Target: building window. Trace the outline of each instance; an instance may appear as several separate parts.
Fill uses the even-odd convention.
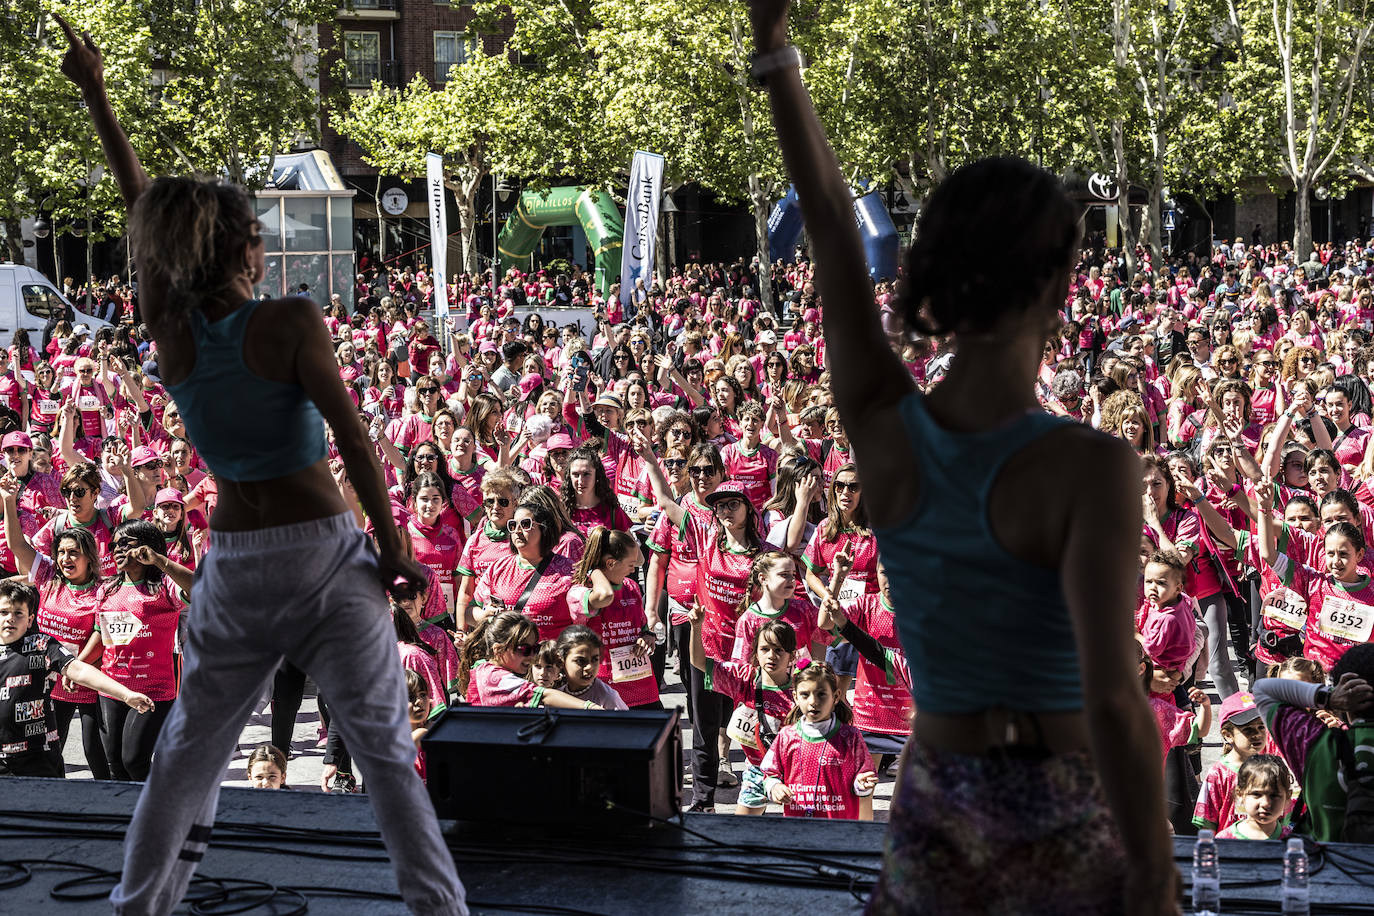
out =
[[[446,81],[449,68],[462,63],[469,59],[476,52],[476,43],[472,37],[463,33],[450,31],[435,31],[434,36],[435,80],[441,83]]]
[[[369,87],[373,80],[381,79],[380,33],[373,31],[349,31],[344,33],[344,45],[345,59],[348,70],[348,87]]]

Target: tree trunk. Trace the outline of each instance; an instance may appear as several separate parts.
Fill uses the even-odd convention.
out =
[[[1298,263],[1303,263],[1312,255],[1312,242],[1310,190],[1311,186],[1310,180],[1305,176],[1301,176],[1295,183],[1296,199],[1293,244],[1293,249]]]
[[[1124,145],[1124,121],[1118,118],[1112,121],[1112,138],[1117,186],[1117,203],[1120,239],[1127,272],[1127,282],[1137,272],[1137,236],[1131,225],[1129,201],[1130,192],[1129,175]]]
[[[771,286],[771,260],[768,238],[768,221],[771,205],[768,194],[764,190],[758,173],[751,173],[749,177],[749,190],[753,208],[756,234],[758,273],[758,293],[763,309],[776,319]]]
[[[466,181],[462,190],[454,192],[460,223],[460,245],[462,270],[474,278],[478,272],[478,256],[476,235],[478,227],[478,221],[476,211],[476,190],[468,191]]]
[[[1154,269],[1158,270],[1163,266],[1162,217],[1162,201],[1164,185],[1164,138],[1161,133],[1155,136],[1155,152],[1149,202],[1143,217],[1142,232],[1149,248]]]
[[[5,247],[5,258],[16,264],[23,264],[25,260],[21,234],[20,220],[13,218],[4,219]]]

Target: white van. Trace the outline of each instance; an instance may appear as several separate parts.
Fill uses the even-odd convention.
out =
[[[8,346],[15,329],[22,327],[34,334],[40,334],[52,314],[61,315],[71,304],[51,283],[46,276],[29,266],[4,263],[0,265],[0,346]],[[77,323],[85,324],[94,331],[110,325],[102,319],[75,310]]]

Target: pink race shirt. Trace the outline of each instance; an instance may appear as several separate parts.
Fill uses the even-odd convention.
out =
[[[32,567],[30,577],[40,596],[40,607],[36,618],[39,630],[55,638],[75,657],[79,658],[94,630],[96,618],[97,581],[93,579],[84,586],[71,585],[56,575],[56,569],[46,555],[38,554]],[[51,697],[56,700],[72,703],[95,703],[97,696],[93,689],[78,686],[74,691],[66,690],[61,679],[52,688]]]
[[[822,522],[817,525],[803,555],[803,561],[810,570],[828,583],[834,558],[846,544],[850,544],[853,557],[853,567],[835,597],[847,607],[862,594],[875,594],[878,590],[877,575],[878,553],[876,538],[870,531],[856,530],[843,531],[836,540],[827,538],[825,533],[828,523]]]
[[[470,704],[484,706],[509,706],[524,705],[534,707],[542,704],[543,688],[488,660],[481,660],[472,669],[466,698]]]
[[[166,576],[157,585],[122,583],[113,588],[99,587],[97,600],[98,626],[104,646],[101,667],[105,674],[129,689],[143,693],[155,702],[175,700],[179,684],[179,665],[174,651],[178,622],[185,603],[180,591]]]
[[[463,544],[460,531],[440,517],[435,525],[423,525],[412,515],[408,527],[414,546],[416,560],[434,571],[438,577],[446,605],[451,613],[455,607],[455,571],[459,565],[459,559]]]
[[[705,609],[702,637],[707,657],[719,661],[729,660],[733,645],[738,605],[744,597],[750,566],[756,551],[738,551],[720,548],[714,525],[707,527],[688,513],[683,516],[684,539],[700,557],[697,567],[696,596]],[[758,551],[775,549],[764,541]]]
[[[795,704],[789,686],[763,685],[760,673],[752,665],[742,662],[714,662],[708,659],[705,674],[705,688],[730,698],[737,707],[745,706],[759,714],[758,699],[762,695],[764,709],[762,711],[763,721],[755,726],[755,741],[751,743],[741,740],[740,744],[748,761],[756,766],[761,764],[772,737],[778,736],[783,727],[783,723]]]
[[[783,806],[783,816],[857,820],[859,815],[859,796],[855,789],[855,780],[863,773],[873,771],[870,755],[859,729],[837,722],[820,738],[809,738],[800,732],[797,725],[785,726],[764,758],[761,768],[765,776],[779,778],[792,792],[792,799]]]
[[[398,641],[397,646],[403,670],[413,671],[421,677],[425,682],[431,704],[431,715],[445,708],[448,704],[448,695],[446,685],[440,673],[436,658],[421,648],[409,643]]]
[[[585,625],[597,633],[603,645],[598,678],[612,687],[629,708],[653,703],[659,700],[657,682],[649,656],[634,658],[634,647],[647,623],[641,591],[633,579],[627,578],[617,590],[611,604],[599,610],[590,608],[587,602],[590,590],[587,586],[574,585],[569,591],[567,599],[573,622]]]
[[[723,447],[721,454],[727,477],[741,482],[746,495],[757,511],[762,511],[762,506],[773,496],[773,479],[776,473],[778,454],[772,447],[760,444],[752,451],[747,451],[739,441]]]
[[[786,624],[794,631],[798,653],[809,652],[813,655],[825,642],[823,634],[819,646],[814,646],[818,632],[817,622],[818,610],[810,600],[803,596],[792,598],[785,607],[775,612],[765,612],[757,602],[750,605],[735,622],[735,633],[730,660],[750,664],[756,663],[753,650],[755,636],[766,623],[780,621]],[[825,659],[822,651],[819,660]]]
[[[1222,757],[1204,774],[1192,821],[1198,827],[1223,831],[1238,819],[1235,793],[1239,766]]]
[[[522,613],[537,625],[540,640],[554,639],[573,622],[567,601],[567,595],[572,583],[572,563],[558,554],[551,554],[548,564],[534,590],[522,608]],[[507,555],[481,573],[474,594],[475,600],[482,605],[497,599],[509,609],[515,608],[537,568],[517,555]]]
[[[853,704],[855,726],[865,732],[905,736],[910,732],[912,704],[909,680],[905,683],[893,674],[905,666],[905,658],[898,634],[893,607],[885,602],[880,594],[869,594],[859,598],[845,613],[855,625],[878,641],[886,650],[890,663],[887,669],[882,669],[861,656]]]
[[[1307,599],[1307,611],[1304,656],[1320,663],[1329,672],[1347,649],[1354,645],[1374,641],[1374,580],[1364,574],[1356,583],[1344,583],[1307,565],[1286,563],[1284,556],[1275,569],[1285,584]]]
[[[479,571],[485,569],[500,559],[511,556],[511,550],[507,532],[500,531],[484,520],[481,528],[468,537],[462,551],[456,568],[459,575],[470,577],[477,577]]]

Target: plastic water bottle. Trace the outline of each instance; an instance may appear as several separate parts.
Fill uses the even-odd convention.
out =
[[[1309,916],[1308,861],[1305,851],[1303,840],[1299,838],[1289,838],[1284,856],[1281,895],[1281,913],[1285,916]]]
[[[1195,916],[1217,916],[1220,912],[1220,879],[1218,857],[1214,831],[1205,829],[1199,831],[1194,850],[1192,876],[1192,906]]]

